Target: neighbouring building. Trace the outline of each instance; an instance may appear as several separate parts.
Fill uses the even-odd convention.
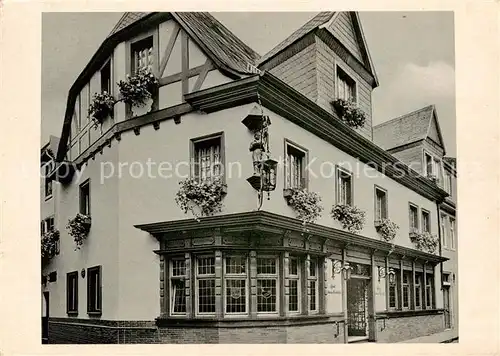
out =
[[[42,148],[42,161],[54,164],[42,191],[42,219],[53,217],[41,230],[59,231],[49,255],[42,259],[42,288],[49,343],[298,343],[397,342],[458,326],[456,277],[455,168],[446,158],[433,106],[424,131],[421,115],[412,115],[418,141],[399,131],[381,135],[380,126],[372,127],[371,92],[379,85],[357,12],[327,12],[318,14],[262,58],[208,13],[125,13],[70,88],[60,140],[54,155]],[[433,157],[431,172],[412,166],[413,158],[426,162],[425,151]],[[426,177],[441,172],[452,178],[440,178]],[[89,106],[95,120],[88,118]]]

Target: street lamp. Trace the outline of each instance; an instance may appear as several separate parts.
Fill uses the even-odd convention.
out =
[[[394,284],[395,280],[395,272],[393,268],[392,267],[387,271],[385,267],[380,267],[379,265],[378,270],[378,279],[379,283],[381,278],[386,278],[386,276],[388,276],[389,282],[390,284]]]
[[[343,265],[342,270],[343,277],[345,280],[349,280],[351,276],[351,272],[352,268],[349,264],[349,262],[345,261]]]

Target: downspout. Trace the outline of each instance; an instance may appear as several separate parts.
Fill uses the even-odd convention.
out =
[[[438,232],[438,240],[439,256],[442,256],[442,242],[441,237],[442,239],[441,232],[441,220],[440,207],[440,203],[438,200],[436,203],[437,208],[437,212]],[[441,284],[440,289],[442,292],[443,288],[443,284],[442,282],[443,274],[443,262],[440,262],[440,272]]]

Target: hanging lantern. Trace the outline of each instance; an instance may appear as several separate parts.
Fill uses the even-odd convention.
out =
[[[274,191],[276,187],[276,173],[278,161],[271,159],[267,159],[263,161],[262,166],[262,176],[263,182],[262,187],[263,191]]]
[[[389,282],[392,286],[395,282],[395,276],[396,276],[395,272],[393,268],[390,268],[388,273],[389,277]]]

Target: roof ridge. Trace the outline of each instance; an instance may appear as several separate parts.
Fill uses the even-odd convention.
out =
[[[374,126],[373,128],[375,129],[380,127],[385,126],[396,121],[403,119],[406,117],[413,115],[420,112],[425,111],[434,107],[434,104],[431,104],[424,107],[407,113],[396,117],[387,121],[386,121]]]
[[[335,13],[334,11],[329,11],[327,12],[319,12],[315,15],[309,20],[289,35],[270,50],[261,57],[258,64],[260,65],[278,53],[283,49],[282,46],[285,48],[297,40],[301,38],[311,30],[319,26],[328,22],[332,18]],[[308,31],[302,35],[300,35],[301,31],[308,27],[307,26],[312,24],[323,16],[327,16],[323,22],[319,23]],[[291,42],[284,46],[292,38],[294,38]],[[298,36],[296,39],[294,36]]]

